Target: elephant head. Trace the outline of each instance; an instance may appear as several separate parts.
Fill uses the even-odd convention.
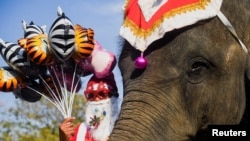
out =
[[[164,37],[152,43],[144,53],[148,61],[147,69],[135,69],[134,62],[136,58],[141,53],[132,47],[131,44],[124,40],[119,60],[119,66],[123,80],[124,92],[124,96],[121,109],[121,112],[110,137],[110,141],[129,141],[133,140],[144,141],[160,140],[164,141],[177,140],[191,140],[196,137],[202,130],[206,130],[208,125],[217,124],[224,124],[231,125],[245,123],[248,108],[247,102],[250,73],[250,67],[249,54],[243,51],[240,44],[218,17],[213,17],[188,26],[165,33]],[[249,48],[250,42],[250,0],[240,0],[234,1],[224,0],[220,9],[230,21],[237,33],[241,41]]]

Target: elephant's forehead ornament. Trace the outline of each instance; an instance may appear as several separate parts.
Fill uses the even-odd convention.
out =
[[[245,52],[247,52],[247,48],[245,46],[238,37],[234,29],[230,23],[224,15],[220,10],[223,0],[160,0],[127,0],[124,7],[124,21],[122,26],[120,30],[120,35],[124,38],[136,49],[141,50],[141,55],[135,61],[135,67],[141,69],[145,69],[147,65],[147,61],[145,57],[144,59],[143,53],[148,47],[151,43],[163,37],[165,33],[170,31],[184,27],[195,23],[202,20],[217,16],[229,30],[238,40],[242,47]]]

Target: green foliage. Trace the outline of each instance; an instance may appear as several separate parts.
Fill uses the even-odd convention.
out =
[[[59,140],[59,133],[58,128],[60,124],[63,120],[63,116],[55,106],[45,99],[41,99],[41,100],[35,103],[30,103],[25,101],[19,100],[16,101],[16,106],[8,109],[8,110],[1,113],[0,124],[0,141],[55,141]],[[86,102],[84,96],[77,94],[75,97],[72,114],[76,119],[75,124],[79,123],[84,121],[85,107]]]

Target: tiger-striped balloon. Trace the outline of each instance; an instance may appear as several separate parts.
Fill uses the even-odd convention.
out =
[[[23,67],[29,67],[30,65],[30,63],[27,57],[27,53],[23,48],[18,45],[14,43],[8,42],[4,42],[4,41],[0,39],[0,53],[6,62],[8,64],[14,69],[20,72],[23,72],[20,69]]]
[[[49,34],[49,38],[51,45],[52,50],[58,60],[63,62],[71,57],[73,52],[74,46],[74,41],[75,35],[74,28],[70,19],[67,17],[65,15],[62,11],[60,7],[58,7],[58,17],[53,23],[50,29]]]
[[[19,73],[12,68],[10,67],[3,67],[1,68],[0,69],[0,91],[9,92],[13,91],[20,87],[24,86],[24,77]]]
[[[45,32],[46,30],[46,26],[44,25],[40,27],[41,26],[35,25],[32,21],[28,26],[24,20],[22,20],[22,26],[24,30],[24,38],[22,38],[18,40],[18,44],[24,48],[25,50],[27,47],[27,38],[31,38],[38,35],[42,34],[46,34]]]
[[[20,46],[24,47],[24,48],[27,52],[27,56],[29,57],[31,61],[39,65],[52,65],[54,62],[54,57],[52,53],[51,48],[50,48],[48,39],[47,35],[43,34],[40,34],[26,39],[25,48],[21,43]]]
[[[91,55],[92,52],[94,48],[94,31],[90,28],[84,28],[78,24],[77,24],[74,26],[75,30],[75,50],[72,56],[73,59],[77,62],[79,62],[84,59]]]

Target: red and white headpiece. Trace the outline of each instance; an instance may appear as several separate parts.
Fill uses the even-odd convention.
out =
[[[141,69],[145,69],[147,65],[147,61],[143,55],[144,51],[148,48],[150,44],[164,36],[166,32],[169,32],[175,29],[179,29],[189,25],[191,25],[201,20],[207,19],[215,16],[220,13],[220,9],[223,0],[126,0],[124,8],[124,20],[120,30],[120,35],[125,39],[137,50],[141,51],[141,55],[135,61],[135,67]]]
[[[116,84],[114,79],[114,75],[112,72],[111,74],[104,78],[98,78],[94,75],[91,77],[88,83],[85,92],[84,90],[84,94],[87,100],[90,101],[97,101],[109,98],[113,96],[118,97],[118,93]]]

